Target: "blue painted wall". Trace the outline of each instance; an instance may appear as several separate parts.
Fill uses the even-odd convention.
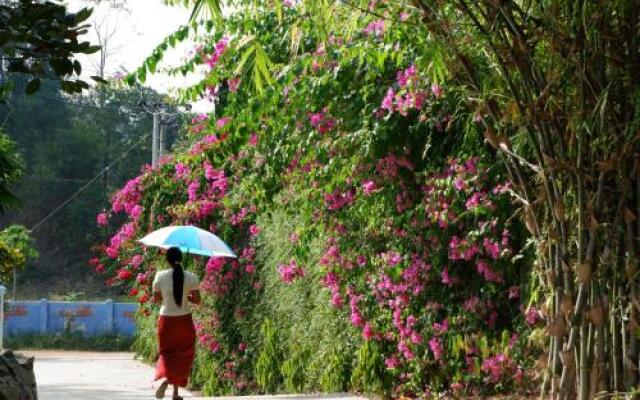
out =
[[[135,332],[135,324],[134,317],[137,310],[137,303],[115,303],[110,300],[103,302],[70,302],[42,300],[40,301],[19,301],[6,303],[4,327],[4,334],[9,336],[13,335],[41,333],[53,334],[67,332],[80,333],[86,336],[107,335],[134,336]]]

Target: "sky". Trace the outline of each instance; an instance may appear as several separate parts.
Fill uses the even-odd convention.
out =
[[[125,11],[112,8],[106,0],[96,6],[92,5],[94,12],[89,22],[93,25],[85,38],[93,44],[98,44],[97,36],[95,29],[99,26],[103,36],[108,33],[113,33],[107,50],[106,77],[112,76],[119,71],[125,71],[130,72],[138,68],[151,52],[166,37],[188,22],[191,10],[181,7],[172,7],[164,5],[162,0],[128,0]],[[198,82],[198,75],[171,77],[161,74],[148,75],[145,85],[164,93],[169,92],[173,89],[190,85]],[[185,43],[166,53],[164,66],[179,65],[194,47],[194,43]],[[80,56],[79,59],[83,66],[83,74],[87,77],[96,73],[99,55],[97,54],[86,56]],[[70,11],[76,11],[90,4],[83,0],[66,0]],[[204,102],[200,102],[194,105],[197,111],[204,111],[211,106]]]

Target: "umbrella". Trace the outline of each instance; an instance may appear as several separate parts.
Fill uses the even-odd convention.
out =
[[[184,252],[199,255],[213,257],[223,257],[238,258],[225,242],[212,233],[193,226],[170,226],[162,228],[151,233],[139,240],[144,245],[157,247],[165,249],[172,247],[178,247]]]

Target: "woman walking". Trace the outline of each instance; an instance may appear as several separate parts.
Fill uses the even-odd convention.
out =
[[[170,247],[166,254],[166,259],[172,268],[156,272],[153,284],[153,289],[155,301],[162,304],[158,324],[159,358],[156,365],[155,380],[164,379],[156,392],[156,398],[163,398],[168,385],[173,385],[173,400],[183,400],[178,394],[178,387],[186,387],[195,355],[195,331],[191,314],[191,307],[189,303],[200,304],[199,282],[197,276],[192,272],[184,271],[181,264],[182,253],[178,247]]]

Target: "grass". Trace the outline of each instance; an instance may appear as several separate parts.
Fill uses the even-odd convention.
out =
[[[4,338],[4,348],[16,350],[42,350],[47,349],[66,350],[105,351],[130,351],[134,339],[115,335],[104,335],[93,337],[85,337],[79,334],[65,333],[63,334],[35,334],[15,336],[8,336]]]

